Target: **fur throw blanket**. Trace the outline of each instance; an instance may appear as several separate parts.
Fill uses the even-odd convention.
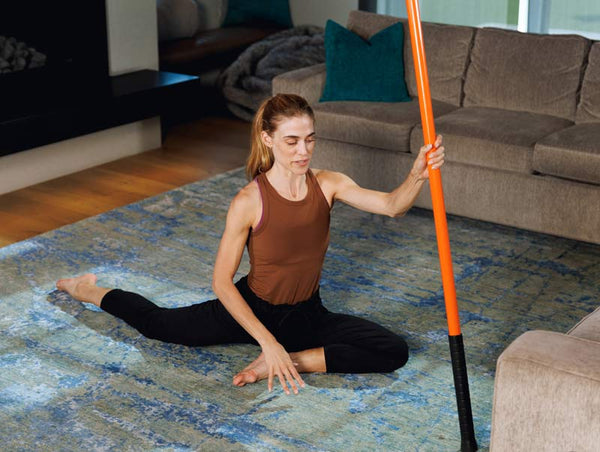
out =
[[[324,35],[323,28],[310,25],[303,25],[279,32],[249,46],[219,77],[219,84],[227,103],[229,110],[241,119],[251,121],[262,101],[271,95],[272,85],[272,80],[276,75],[293,70],[325,62]]]

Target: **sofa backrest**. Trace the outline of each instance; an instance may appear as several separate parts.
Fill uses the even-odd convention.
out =
[[[468,60],[468,56],[475,30],[471,27],[438,24],[423,22],[422,26],[423,38],[427,62],[431,96],[435,99],[459,106],[461,101],[463,79]],[[417,89],[409,30],[408,24],[406,20],[395,17],[359,11],[352,11],[349,16],[347,28],[367,40],[381,30],[402,20],[404,27],[404,56],[405,78],[410,96],[417,96]]]
[[[589,54],[588,64],[584,76],[581,92],[580,102],[577,109],[576,122],[596,122],[600,121],[600,42],[595,42],[592,47]]]
[[[589,46],[589,41],[581,36],[571,35],[544,35],[528,34],[507,30],[489,28],[477,29],[471,56],[471,61],[466,74],[464,89],[465,95],[463,105],[501,108],[520,111],[529,111],[574,120],[583,65]]]

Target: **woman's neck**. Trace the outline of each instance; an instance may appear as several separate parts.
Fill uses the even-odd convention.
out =
[[[301,200],[306,196],[307,192],[306,174],[297,175],[288,170],[275,165],[266,173],[266,175],[271,185],[284,197],[291,200]]]

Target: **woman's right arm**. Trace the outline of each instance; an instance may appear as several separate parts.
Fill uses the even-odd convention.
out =
[[[273,377],[277,375],[285,392],[289,393],[287,381],[294,392],[298,393],[295,381],[305,386],[287,352],[255,315],[234,284],[233,279],[239,267],[250,229],[255,222],[257,214],[259,201],[258,194],[250,185],[239,192],[233,200],[228,211],[225,229],[219,247],[214,268],[213,281],[213,292],[232,316],[258,343],[262,348],[269,371],[268,388],[272,390]]]

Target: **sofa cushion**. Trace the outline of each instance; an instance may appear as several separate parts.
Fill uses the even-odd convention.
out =
[[[531,113],[480,107],[464,107],[436,119],[436,133],[443,135],[447,161],[452,161],[492,168],[532,173],[532,156],[535,142],[543,137],[573,124],[567,120],[550,116]],[[418,153],[423,138],[420,124],[411,134],[411,152]]]
[[[533,169],[541,173],[600,185],[600,122],[578,124],[550,135],[539,141],[535,146],[533,157]]]
[[[526,34],[514,31],[494,29],[481,29],[476,32],[469,68],[466,73],[464,106],[480,106],[534,112],[575,120],[577,95],[584,59],[587,53],[589,41],[582,37],[573,35],[544,35]]]
[[[349,13],[347,28],[358,35],[365,40],[369,40],[373,35],[390,26],[401,21],[401,18],[390,16],[355,10],[354,10]]]
[[[461,101],[463,80],[468,60],[469,53],[475,29],[471,27],[438,24],[423,22],[422,26],[423,38],[427,60],[430,89],[432,98],[454,105],[459,106]],[[407,21],[395,17],[359,11],[351,11],[346,27],[366,40],[379,31],[399,21],[403,22],[405,38],[404,43],[404,56],[405,78],[410,96],[417,96],[416,77],[415,77],[410,35]]]
[[[411,102],[395,103],[346,101],[330,102],[324,102],[313,105],[316,121],[315,125],[317,136],[336,141],[356,144],[399,152],[409,152],[410,131],[420,120],[419,102],[414,98]],[[445,114],[457,108],[445,103],[433,100],[432,105],[436,114]]]
[[[457,106],[461,105],[462,98],[463,82],[468,63],[469,53],[476,28],[462,26],[446,25],[423,22],[422,29],[428,72],[431,97]],[[418,95],[409,27],[407,21],[404,22],[405,32],[404,56],[405,62],[405,76],[410,96]]]
[[[320,101],[338,101],[342,100],[357,101],[397,102],[410,101],[404,78],[403,51],[404,30],[402,24],[398,23],[384,29],[374,35],[368,40],[363,39],[355,33],[328,19],[325,32],[326,72],[326,84]]]
[[[581,92],[581,97],[577,111],[576,122],[596,121],[600,121],[600,42],[596,42],[590,50],[588,64],[584,76]]]
[[[582,319],[566,334],[568,334],[573,336],[598,342],[600,342],[600,307]]]

